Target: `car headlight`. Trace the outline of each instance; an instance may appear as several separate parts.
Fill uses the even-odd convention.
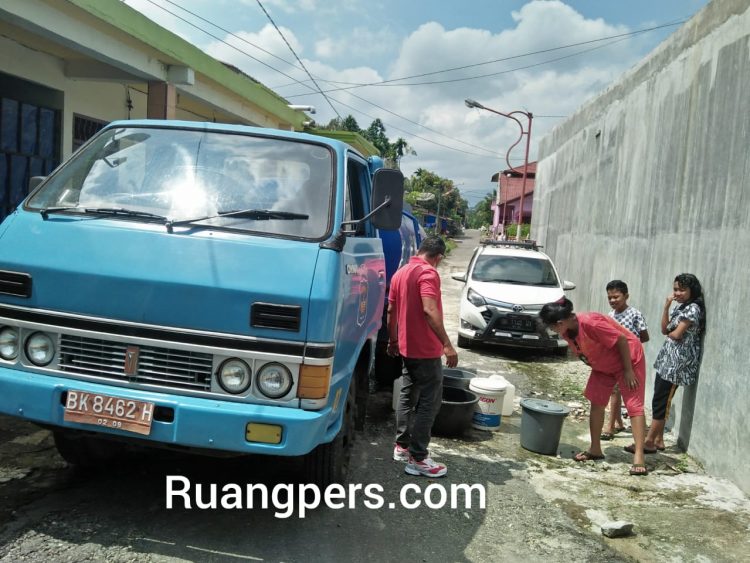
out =
[[[472,289],[469,289],[467,293],[467,300],[475,306],[477,307],[486,306],[486,301],[482,296]]]
[[[55,347],[52,338],[48,335],[42,332],[35,332],[25,340],[25,349],[27,358],[34,364],[38,366],[46,366],[51,362],[55,354]]]
[[[257,376],[257,386],[261,393],[269,398],[276,399],[282,397],[288,393],[292,386],[293,382],[291,373],[287,367],[281,364],[275,363],[269,363],[262,367]]]
[[[0,329],[0,357],[5,360],[13,360],[18,357],[19,343],[19,335],[18,328],[6,326]]]
[[[218,382],[222,389],[231,394],[240,394],[246,391],[250,387],[251,381],[251,369],[245,362],[239,359],[233,358],[222,363],[218,371]]]

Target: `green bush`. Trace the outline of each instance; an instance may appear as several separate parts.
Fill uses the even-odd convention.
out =
[[[506,237],[509,239],[515,239],[517,231],[517,224],[506,225]],[[528,239],[530,232],[530,224],[521,224],[521,239]]]

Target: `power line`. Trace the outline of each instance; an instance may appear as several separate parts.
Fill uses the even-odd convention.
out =
[[[296,79],[280,70],[260,60],[243,50],[215,35],[203,28],[191,22],[158,4],[152,0],[145,0],[148,2],[191,26],[242,54],[262,64],[268,68],[290,78],[292,81]],[[442,147],[472,156],[479,156],[474,153],[466,151],[437,142],[433,140],[422,137],[414,133],[396,127],[391,124],[386,124],[391,128],[411,136]],[[335,102],[356,112],[372,119],[379,119],[361,110],[336,99],[330,98]],[[411,121],[404,117],[384,109],[361,97],[355,96],[367,103],[388,112],[397,117],[409,121]],[[321,93],[316,91],[309,85],[301,81],[296,81],[297,83],[310,89],[316,94]],[[203,18],[196,16],[203,21],[223,30],[224,29]],[[503,156],[489,149],[482,149],[494,156]],[[255,45],[239,37],[237,38],[255,47]],[[420,127],[426,127],[413,121]],[[334,110],[341,119],[341,117],[334,107]],[[169,3],[174,4],[169,0],[163,0]],[[196,15],[187,10],[189,14]],[[469,144],[464,142],[459,140],[460,143]]]
[[[158,4],[153,0],[146,0],[147,2],[200,31],[255,61],[268,68],[282,75],[311,90],[315,91],[313,87],[270,65],[215,35],[203,28],[193,23],[177,14]],[[224,29],[202,18],[199,18],[222,30]],[[245,41],[254,46],[252,43]],[[164,0],[171,4],[168,0]]]
[[[336,115],[340,118],[342,118],[331,101],[325,94],[300,59],[293,48],[288,41],[271,16],[267,11],[260,0],[255,0],[283,40],[298,62],[304,70],[320,93],[326,100]]]
[[[631,32],[604,37],[540,50],[520,54],[501,58],[488,61],[455,67],[424,73],[369,83],[356,83],[325,80],[325,82],[332,84],[342,84],[348,86],[330,91],[346,90],[369,86],[377,86],[386,85],[395,82],[439,74],[481,66],[535,55],[603,41],[619,38],[626,38],[651,31],[682,24],[687,20],[683,19],[664,24]],[[294,84],[285,84],[277,87],[280,88]],[[424,84],[430,84],[429,81]]]
[[[497,76],[536,67],[571,58],[610,46],[625,40],[627,36],[607,43],[579,51],[566,55],[531,64],[486,74],[459,78],[431,81],[411,83],[387,84],[382,85],[390,87],[417,86],[462,82]],[[307,93],[284,95],[289,99],[306,95]],[[349,88],[330,89],[325,92],[333,92],[343,90],[349,90]]]
[[[326,100],[340,119],[341,117],[336,108],[332,105],[331,100],[360,114],[373,119],[379,119],[361,110],[336,99],[328,97],[315,82],[312,76],[307,70],[299,59],[294,51],[289,44],[259,0],[256,0],[294,55],[310,78],[318,87],[317,91],[311,86],[303,81],[297,79],[257,58],[252,55],[180,16],[158,4],[152,0],[146,0],[151,4],[155,6],[222,43],[268,68],[285,76],[296,83],[309,89],[314,93],[323,95]],[[502,74],[553,62],[605,47],[625,39],[628,36],[677,24],[664,24],[664,25],[626,34],[621,34],[623,38],[613,42],[587,50],[583,50],[573,54],[536,64],[482,76],[466,78],[461,80],[469,80],[486,76],[491,76],[495,74]],[[474,145],[453,137],[449,137],[417,122],[395,113],[350,92],[351,95],[392,115],[442,136],[458,142],[487,152],[494,156],[502,156],[493,150]],[[183,10],[197,18],[262,51],[297,69],[297,67],[290,62],[269,52],[246,40],[230,32],[208,20],[176,4],[170,0],[162,0]],[[483,157],[477,154],[446,145],[394,126],[388,123],[388,127],[429,143],[475,157]],[[572,45],[545,50],[540,52],[567,48]],[[602,41],[608,38],[601,38],[582,43]],[[472,65],[467,65],[467,67],[490,63],[495,61],[490,61],[485,63],[479,63]],[[429,73],[425,73],[425,75],[435,74],[439,72],[447,72],[447,70]],[[405,86],[410,84],[393,84],[390,86]],[[567,117],[565,116],[534,116],[537,117]],[[284,98],[296,97],[304,94],[298,94],[294,96],[285,96]],[[508,58],[518,58],[526,55],[518,55]],[[429,84],[425,82],[413,84],[414,85]],[[392,80],[403,80],[403,78]],[[444,81],[437,81],[436,83],[440,83]]]

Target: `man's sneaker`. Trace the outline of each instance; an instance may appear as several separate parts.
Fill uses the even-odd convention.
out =
[[[410,456],[408,463],[405,468],[405,472],[411,475],[421,475],[429,477],[443,477],[447,472],[447,467],[444,465],[436,463],[429,457],[419,461],[416,460]]]
[[[409,462],[409,452],[408,448],[404,448],[397,443],[394,448],[393,455],[393,459],[396,461],[405,462]]]

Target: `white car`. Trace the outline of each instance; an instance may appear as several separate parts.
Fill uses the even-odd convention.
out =
[[[551,331],[541,326],[538,320],[538,314],[544,304],[561,299],[563,292],[576,288],[573,283],[561,280],[554,265],[548,256],[539,250],[533,241],[496,241],[484,243],[475,250],[465,274],[454,274],[451,278],[465,283],[460,302],[458,347],[468,348],[475,343],[484,342],[516,347],[556,350],[564,354],[567,348],[566,342]]]

